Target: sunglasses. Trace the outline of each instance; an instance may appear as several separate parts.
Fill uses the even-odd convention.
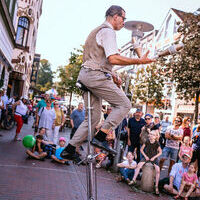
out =
[[[150,120],[152,118],[145,118],[145,120]]]
[[[176,120],[174,121],[176,122],[180,122],[182,121]]]

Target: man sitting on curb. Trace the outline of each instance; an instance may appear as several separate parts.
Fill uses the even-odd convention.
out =
[[[159,182],[159,188],[162,189],[163,189],[162,187],[164,186],[164,189],[171,194],[176,195],[178,194],[178,191],[180,187],[183,174],[183,173],[188,171],[188,166],[191,161],[191,159],[190,155],[186,154],[183,154],[182,157],[182,162],[174,164],[170,173],[170,177],[169,178],[165,178]],[[194,192],[190,195],[194,197],[200,196],[199,190],[196,190],[199,192]]]

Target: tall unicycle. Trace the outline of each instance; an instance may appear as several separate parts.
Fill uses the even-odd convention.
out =
[[[97,184],[96,177],[95,160],[96,156],[98,156],[98,154],[96,155],[94,155],[94,149],[92,145],[90,143],[92,139],[91,122],[91,106],[90,97],[91,93],[79,80],[76,85],[78,87],[85,92],[87,92],[88,98],[88,105],[87,109],[88,117],[88,139],[87,154],[86,158],[82,161],[86,161],[86,169],[87,187],[87,200],[97,200]]]

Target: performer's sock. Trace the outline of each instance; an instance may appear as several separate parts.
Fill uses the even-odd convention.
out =
[[[76,147],[70,144],[70,143],[66,146],[65,151],[66,151],[71,154],[75,154]]]
[[[107,134],[100,130],[99,129],[98,133],[93,137],[102,142],[106,140],[106,138]]]

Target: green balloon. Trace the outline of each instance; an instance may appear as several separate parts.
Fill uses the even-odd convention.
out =
[[[32,148],[35,144],[36,142],[35,138],[31,135],[26,135],[23,139],[22,144],[23,142],[24,147],[28,148]]]

